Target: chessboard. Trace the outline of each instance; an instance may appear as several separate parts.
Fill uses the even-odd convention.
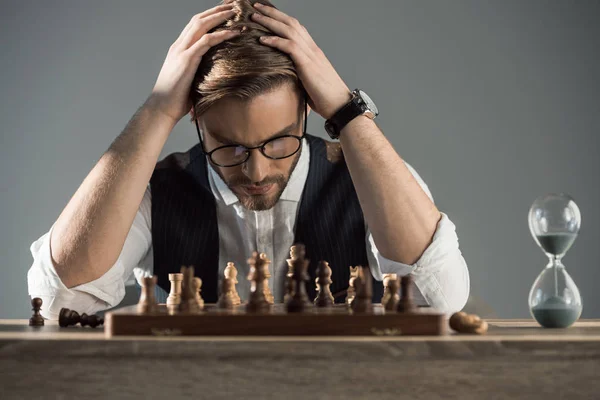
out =
[[[181,266],[181,273],[170,273],[171,289],[166,304],[158,304],[154,294],[157,281],[157,276],[143,278],[141,296],[137,305],[105,313],[105,332],[108,337],[127,335],[182,336],[189,335],[222,336],[297,336],[444,335],[448,329],[445,315],[431,310],[422,310],[414,305],[410,291],[412,277],[408,275],[400,278],[390,273],[384,277],[384,293],[380,304],[372,304],[372,280],[369,268],[362,266],[350,267],[350,278],[344,304],[336,304],[330,289],[332,270],[327,261],[320,261],[316,273],[317,296],[313,299],[308,298],[306,287],[309,277],[307,273],[308,262],[303,244],[298,244],[291,247],[284,302],[276,304],[268,284],[270,276],[268,266],[270,261],[265,254],[254,252],[248,260],[250,271],[248,278],[251,283],[251,293],[243,304],[236,290],[237,272],[234,263],[228,263],[221,283],[219,299],[215,304],[205,304],[201,294],[202,280],[195,275],[193,266]]]
[[[303,313],[287,313],[284,304],[272,304],[269,311],[259,314],[246,312],[245,305],[240,305],[228,310],[220,309],[214,304],[206,304],[203,311],[191,313],[178,311],[176,307],[161,304],[151,313],[140,312],[136,305],[105,313],[105,333],[107,337],[127,335],[158,336],[386,336],[409,335],[447,335],[447,320],[444,315],[427,308],[417,308],[412,312],[403,313],[385,311],[381,304],[373,304],[373,310],[369,313],[354,313],[346,304],[336,304],[329,308],[307,307]]]

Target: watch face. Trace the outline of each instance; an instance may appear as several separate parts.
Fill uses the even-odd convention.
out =
[[[375,104],[372,100],[364,91],[360,90],[359,91],[361,96],[365,102],[369,110],[371,110],[375,115],[376,117],[379,113],[378,110]]]

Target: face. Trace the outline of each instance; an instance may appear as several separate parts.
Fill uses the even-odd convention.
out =
[[[301,136],[304,122],[304,100],[292,86],[285,85],[268,93],[262,94],[249,100],[225,98],[212,105],[198,120],[206,151],[209,152],[219,147],[232,144],[253,147],[260,145],[272,138],[283,135]],[[300,151],[290,157],[276,160],[267,157],[261,153],[260,149],[252,149],[248,160],[242,164],[231,167],[223,167],[212,164],[214,168],[245,208],[252,210],[266,210],[272,208],[279,199],[300,156]]]

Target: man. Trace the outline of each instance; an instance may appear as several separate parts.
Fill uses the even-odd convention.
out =
[[[233,0],[194,16],[170,48],[151,95],[86,178],[50,230],[30,246],[35,261],[28,274],[29,294],[44,299],[43,316],[55,319],[62,306],[91,313],[117,305],[123,299],[125,282],[131,276],[157,275],[160,288],[168,291],[168,273],[177,271],[181,265],[195,265],[198,276],[203,280],[202,293],[206,302],[216,302],[218,283],[227,262],[234,262],[241,278],[247,275],[246,259],[254,249],[266,253],[271,260],[271,288],[277,301],[282,301],[289,246],[297,241],[305,244],[312,279],[319,260],[328,260],[333,270],[332,292],[341,295],[348,286],[349,265],[369,265],[380,296],[382,273],[413,274],[417,301],[445,312],[457,311],[465,305],[469,291],[469,277],[452,221],[436,208],[427,187],[415,171],[401,159],[372,119],[379,113],[364,91],[351,91],[301,24],[263,0],[264,5],[246,0]],[[160,152],[175,124],[189,112],[201,142],[187,152],[172,154],[157,164]],[[339,138],[339,144],[305,134],[309,107],[326,120],[326,129],[332,138]],[[250,283],[240,278],[237,288],[243,301],[248,298]]]

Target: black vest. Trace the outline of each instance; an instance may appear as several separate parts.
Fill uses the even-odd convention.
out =
[[[154,258],[154,273],[158,279],[158,285],[166,291],[170,290],[169,273],[179,272],[181,265],[194,265],[196,275],[202,279],[202,296],[207,303],[217,302],[219,284],[218,263],[228,261],[219,259],[219,238],[215,198],[209,185],[207,161],[199,144],[184,153],[172,153],[157,164],[150,181],[152,197],[152,238]],[[311,135],[306,135],[310,148],[310,164],[307,179],[300,202],[295,229],[295,243],[304,243],[306,250],[306,257],[310,260],[309,269],[310,280],[307,285],[307,291],[311,299],[315,297],[314,281],[319,260],[327,260],[332,270],[332,281],[331,290],[336,296],[336,302],[343,302],[349,279],[349,266],[368,265],[365,226],[363,214],[349,172],[338,145]],[[373,279],[373,302],[380,302],[383,291],[382,282]]]

